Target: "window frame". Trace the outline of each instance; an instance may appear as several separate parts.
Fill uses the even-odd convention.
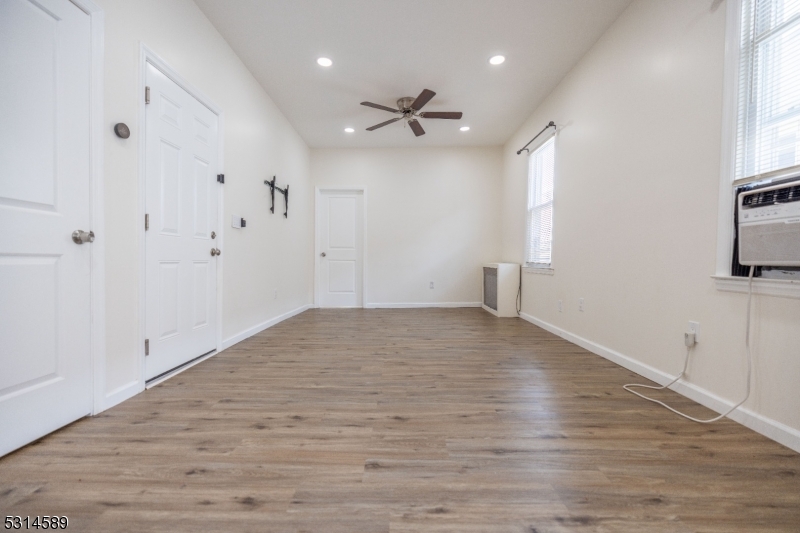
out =
[[[715,273],[711,276],[714,280],[717,290],[723,291],[747,293],[748,278],[731,276],[734,238],[734,214],[737,188],[747,183],[778,180],[797,173],[796,167],[791,167],[763,175],[736,180],[736,152],[739,106],[739,82],[741,51],[742,2],[748,0],[728,0],[726,8],[722,130],[722,141],[720,167],[717,232],[717,249]],[[753,293],[793,298],[800,298],[800,282],[789,280],[768,280],[759,278],[753,281]]]
[[[555,187],[557,172],[557,129],[543,138],[529,153],[527,157],[527,193],[526,198],[525,237],[523,269],[527,272],[532,272],[548,274],[553,274],[553,245],[555,198]],[[535,187],[533,172],[533,158],[543,150],[547,145],[552,143],[553,149],[553,197],[548,201],[531,205],[532,187]],[[531,253],[531,247],[532,213],[549,205],[551,212],[550,251],[550,263],[528,262]]]

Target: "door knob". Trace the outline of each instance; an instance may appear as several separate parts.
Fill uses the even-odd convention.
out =
[[[221,251],[220,250],[216,248],[212,248],[210,254],[211,252],[211,256],[217,256],[221,255]]]
[[[81,230],[77,230],[72,233],[72,240],[77,244],[82,244],[88,242],[90,243],[94,241],[95,236],[93,231],[86,232]]]
[[[326,253],[324,252],[323,252],[319,255],[322,257],[326,257]]]

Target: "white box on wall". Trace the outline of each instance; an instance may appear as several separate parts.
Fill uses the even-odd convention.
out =
[[[492,263],[483,265],[482,308],[498,317],[518,317],[516,308],[517,296],[520,284],[520,265],[511,263]]]

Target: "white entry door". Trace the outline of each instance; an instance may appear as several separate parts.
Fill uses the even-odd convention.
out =
[[[149,88],[150,102],[146,107],[146,212],[149,218],[149,228],[146,232],[146,352],[146,379],[152,379],[216,349],[217,268],[216,241],[219,185],[216,179],[218,160],[218,118],[215,114],[154,66],[148,63],[146,69],[146,84]]]
[[[319,222],[319,249],[318,264],[320,297],[319,301],[320,307],[363,307],[363,191],[321,191],[317,214]]]
[[[0,0],[0,423],[0,452],[1,456],[92,412],[90,263],[92,244],[75,244],[71,236],[74,230],[91,231],[90,96],[90,17],[67,0]]]

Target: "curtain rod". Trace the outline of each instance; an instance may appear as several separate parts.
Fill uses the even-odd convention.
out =
[[[523,150],[530,152],[527,148],[530,144],[534,141],[543,133],[549,128],[551,127],[556,128],[556,124],[552,121],[550,121],[541,131],[522,148],[516,152],[518,156],[519,155],[520,155]]]

